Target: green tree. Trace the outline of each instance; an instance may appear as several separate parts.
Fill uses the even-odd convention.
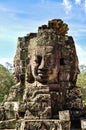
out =
[[[84,105],[86,106],[86,66],[85,65],[81,65],[80,68],[81,73],[78,75],[77,81],[77,85],[81,87],[82,88],[83,98]]]
[[[80,65],[80,68],[79,66],[81,73],[83,72],[86,72],[86,65]]]
[[[11,74],[13,71],[13,65],[11,63],[7,62],[6,61],[5,65],[7,69],[7,71],[8,69]]]
[[[13,86],[15,83],[15,79],[13,75],[9,70],[10,69],[8,69],[2,65],[0,63],[0,101],[1,103],[5,95],[7,95],[11,86]]]

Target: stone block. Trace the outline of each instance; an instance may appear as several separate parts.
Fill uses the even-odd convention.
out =
[[[5,102],[4,104],[5,110],[16,111],[18,111],[19,107],[19,102]]]
[[[10,120],[0,121],[0,128],[1,130],[4,129],[15,129],[16,124],[16,120],[14,119]]]
[[[86,119],[82,119],[81,122],[81,126],[82,130],[86,130]]]
[[[10,111],[10,109],[7,111],[5,111],[5,116],[7,120],[11,119],[15,119],[15,113],[17,112],[13,111]]]
[[[19,114],[23,116],[24,118],[24,114],[22,113],[25,113],[26,108],[26,104],[23,102],[5,102],[5,111],[6,119],[15,119],[16,118],[16,114],[19,115]]]
[[[61,121],[62,130],[71,130],[71,122],[69,121]]]
[[[7,120],[11,119],[15,119],[18,114],[19,110],[19,102],[5,102],[4,106],[5,108],[5,115]]]
[[[70,114],[69,110],[65,110],[63,111],[59,111],[59,119],[62,120],[66,120],[70,121]]]
[[[5,106],[6,105],[8,101],[8,104],[11,102],[11,103],[14,102],[18,102],[21,98],[20,92],[22,87],[20,83],[20,82],[10,88],[9,95],[6,101],[6,102]],[[7,108],[8,108],[8,107],[7,106]],[[9,106],[9,105],[8,105],[8,106]]]

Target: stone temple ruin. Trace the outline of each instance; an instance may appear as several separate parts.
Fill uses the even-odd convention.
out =
[[[4,100],[3,104],[4,105],[0,107],[0,130],[4,129],[5,130],[77,130],[75,129],[80,130],[81,129],[86,130],[85,115],[83,106],[82,101],[82,94],[81,89],[77,86],[76,85],[77,75],[79,74],[78,61],[78,60],[75,47],[73,38],[70,36],[66,35],[68,30],[68,25],[64,23],[61,19],[55,19],[48,22],[48,25],[44,25],[38,28],[38,32],[36,33],[31,33],[26,35],[28,36],[20,37],[19,36],[18,41],[16,53],[14,60],[14,68],[15,76],[17,81],[16,85],[11,87],[8,97]]]

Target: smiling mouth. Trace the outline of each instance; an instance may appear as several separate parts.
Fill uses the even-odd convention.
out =
[[[42,72],[38,72],[38,76],[40,77],[44,77],[42,78],[47,77],[47,73],[44,71]]]
[[[52,75],[52,73],[51,69],[50,71],[45,70],[41,71],[39,69],[37,75],[41,77],[48,77],[51,73]]]
[[[44,76],[44,74],[40,73],[38,73],[38,76]]]
[[[38,73],[38,76],[43,77],[47,77],[47,74],[45,73]]]

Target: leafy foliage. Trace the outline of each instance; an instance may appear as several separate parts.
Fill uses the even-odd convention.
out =
[[[8,94],[10,87],[14,85],[15,84],[15,80],[13,75],[7,68],[0,64],[0,101],[1,103],[3,99],[6,94]]]
[[[78,75],[77,84],[79,86],[82,88],[83,98],[84,105],[86,106],[86,66],[85,65],[81,65],[80,68],[81,73]]]

